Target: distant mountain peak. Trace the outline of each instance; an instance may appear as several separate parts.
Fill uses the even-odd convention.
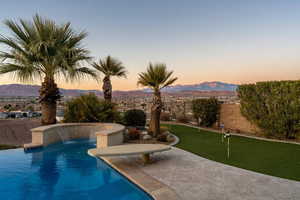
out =
[[[216,81],[214,81],[210,82],[204,82],[197,84],[192,84],[182,85],[180,84],[168,87],[163,89],[163,91],[167,92],[171,92],[190,91],[233,91],[231,92],[236,91],[236,90],[238,86],[239,85],[227,83]]]
[[[215,81],[210,82],[204,82],[197,84],[190,84],[186,85],[180,84],[168,87],[163,89],[163,92],[167,92],[174,93],[188,91],[225,91],[232,92],[236,91],[238,85],[234,84],[227,83]],[[39,96],[39,92],[40,86],[38,85],[34,85],[12,84],[8,84],[6,85],[0,85],[0,96]],[[60,91],[63,96],[77,96],[88,93],[94,93],[97,95],[102,96],[102,92],[99,90],[93,90],[71,89],[65,89],[61,88]],[[144,92],[148,93],[152,91],[148,89],[137,90],[125,91],[119,91],[117,90],[113,92],[118,95],[120,94],[124,95],[125,94],[136,94],[136,93],[140,94]]]

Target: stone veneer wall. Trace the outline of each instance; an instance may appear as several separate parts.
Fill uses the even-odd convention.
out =
[[[249,121],[243,116],[242,115],[240,111],[240,104],[223,104],[221,105],[220,116],[220,122],[224,124],[226,129],[232,130],[236,132],[247,133],[251,133],[255,135],[257,135],[261,133],[258,127],[253,124]]]
[[[97,140],[106,140],[110,142],[106,144],[108,145],[112,144],[114,145],[123,143],[123,138],[124,126],[118,124],[108,123],[61,123],[63,124],[58,124],[46,126],[36,127],[38,128],[31,129],[32,133],[32,143],[23,145],[25,147],[42,146],[46,146],[53,143],[75,139],[82,138],[97,138]],[[105,139],[109,137],[111,139]]]

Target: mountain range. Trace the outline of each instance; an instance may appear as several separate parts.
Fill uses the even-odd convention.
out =
[[[217,92],[235,92],[238,86],[239,85],[220,82],[215,81],[213,82],[205,82],[197,84],[189,85],[176,85],[168,87],[163,89],[163,92],[170,93],[191,92],[195,91],[196,92],[210,92],[208,91]],[[39,96],[39,92],[40,86],[36,85],[11,84],[10,84],[6,85],[0,85],[0,96]],[[60,88],[60,92],[61,92],[63,96],[77,96],[88,93],[94,93],[97,95],[102,96],[102,92],[99,90],[92,90],[70,89],[66,89]],[[117,96],[132,95],[130,94],[137,95],[148,94],[152,90],[148,89],[143,89],[139,90],[122,91],[118,90],[114,91],[114,95]]]
[[[163,92],[169,92],[173,93],[174,92],[193,91],[236,91],[236,90],[238,86],[239,85],[226,83],[222,82],[215,81],[211,82],[203,82],[198,84],[184,85],[176,85],[167,87],[163,89]],[[146,89],[143,91],[151,91],[150,89]]]

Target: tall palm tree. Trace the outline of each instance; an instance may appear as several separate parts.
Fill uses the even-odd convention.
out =
[[[110,78],[113,76],[126,78],[127,72],[121,62],[115,58],[111,57],[112,56],[107,56],[106,58],[102,60],[100,59],[98,63],[94,62],[92,65],[96,70],[104,74],[103,85],[102,87],[105,100],[111,102],[112,98],[112,86]]]
[[[160,134],[160,117],[162,106],[163,106],[161,98],[161,89],[162,89],[174,83],[177,79],[177,77],[172,77],[173,71],[168,71],[165,64],[154,64],[154,65],[150,63],[148,67],[146,72],[143,72],[139,74],[138,81],[138,85],[144,86],[146,87],[150,87],[153,91],[154,98],[153,99],[153,104],[151,107],[151,116],[149,129],[153,134],[154,138],[155,137]]]
[[[70,23],[66,23],[58,26],[54,21],[37,16],[33,16],[33,22],[20,19],[19,23],[7,19],[4,23],[12,33],[11,37],[0,36],[0,43],[8,47],[6,51],[0,52],[0,58],[2,61],[0,64],[0,74],[10,73],[16,78],[23,82],[41,80],[42,84],[40,91],[40,101],[42,109],[42,124],[51,124],[56,123],[56,102],[61,98],[58,87],[55,82],[56,78],[64,77],[68,81],[78,80],[88,75],[95,76],[94,70],[81,66],[82,61],[90,60],[89,53],[86,49],[81,47],[81,42],[87,35],[86,31],[77,33],[71,28]]]

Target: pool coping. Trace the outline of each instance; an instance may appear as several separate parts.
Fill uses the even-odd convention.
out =
[[[97,159],[101,159],[102,160],[129,180],[133,183],[135,184],[143,190],[150,196],[155,200],[182,200],[176,192],[171,188],[170,187],[151,176],[145,173],[141,168],[137,166],[129,165],[123,162],[117,162],[119,161],[117,157],[98,157],[92,156]],[[177,136],[171,133],[175,139],[171,144],[168,145],[172,146],[175,146],[180,140]]]
[[[155,200],[181,200],[181,199],[175,191],[165,184],[159,181],[153,177],[147,174],[143,171],[137,166],[130,165],[123,162],[118,162],[118,158],[104,157],[100,157],[100,159],[101,159],[120,173],[147,193]]]

